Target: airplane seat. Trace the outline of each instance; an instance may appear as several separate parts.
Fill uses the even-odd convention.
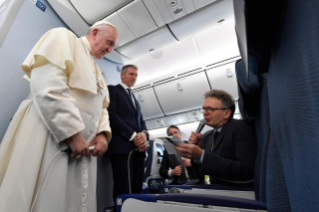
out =
[[[164,191],[166,193],[178,193],[199,194],[206,194],[223,196],[234,197],[252,200],[255,200],[255,193],[253,188],[236,187],[232,186],[216,184],[211,184],[213,185],[171,185],[165,186]]]
[[[266,167],[266,163],[268,155],[267,153],[268,149],[270,132],[269,107],[267,84],[267,73],[262,74],[257,77],[256,72],[249,70],[248,72],[249,78],[247,78],[245,67],[243,60],[236,61],[236,73],[239,86],[239,95],[240,97],[238,106],[243,118],[247,121],[251,122],[254,126],[256,134],[257,146],[257,154],[255,164],[255,190],[256,200],[266,201],[265,195],[266,183],[265,175]],[[257,61],[252,57],[249,64],[253,67]]]
[[[256,197],[261,200],[267,200],[269,211],[318,211],[319,187],[318,171],[319,157],[319,145],[318,141],[319,133],[318,115],[319,89],[318,85],[319,77],[319,47],[318,14],[319,2],[310,0],[302,1],[295,0],[287,1],[270,1],[266,2],[250,0],[234,1],[236,24],[236,32],[243,62],[235,64],[240,94],[240,100],[246,114],[250,114],[250,120],[255,126],[258,145],[258,154],[256,162],[257,170],[256,179]],[[255,88],[252,83],[254,81],[261,84]],[[251,95],[258,91],[259,95]],[[255,103],[255,112],[252,108]],[[240,63],[243,68],[239,70]],[[245,76],[241,80],[239,76]],[[250,106],[252,110],[247,110]]]
[[[186,212],[192,212],[196,211],[201,212],[222,211],[226,211],[230,212],[235,211],[253,211],[264,212],[268,210],[264,202],[238,198],[203,194],[184,194],[126,194],[118,196],[116,202],[117,212],[130,212],[145,211],[152,212],[163,211]]]
[[[164,147],[163,146],[159,140],[155,140],[153,141],[149,141],[150,146],[147,150],[147,155],[145,171],[144,178],[144,182],[147,186],[146,185],[147,189],[144,189],[144,192],[155,193],[159,193],[160,191],[163,187],[163,180],[160,176],[159,174],[159,170],[161,163],[163,152]]]

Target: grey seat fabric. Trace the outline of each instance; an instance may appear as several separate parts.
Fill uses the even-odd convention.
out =
[[[258,1],[246,0],[245,10],[247,26],[247,38],[252,40],[247,42],[248,48],[248,61],[249,67],[248,78],[255,77],[256,83],[260,85],[260,91],[248,86],[249,82],[243,77],[246,72],[241,70],[240,61],[236,65],[237,77],[240,91],[244,93],[241,106],[246,118],[255,123],[258,146],[258,154],[256,160],[255,186],[257,199],[267,201],[268,211],[319,211],[319,180],[318,176],[319,172],[319,117],[319,83],[319,32],[318,28],[319,18],[319,1],[311,0],[300,1],[296,0],[284,1]],[[260,14],[268,14],[267,19],[259,17],[257,12],[262,8],[255,5],[258,3],[272,5],[273,9],[269,10],[268,6]],[[255,38],[257,30],[263,28],[268,31],[268,35]],[[269,60],[260,60],[263,56],[268,54]],[[249,96],[254,93],[260,96],[256,105],[256,95]],[[252,20],[260,25],[255,29]],[[255,104],[256,107],[244,107],[251,104]],[[272,13],[277,8],[277,16]],[[268,49],[262,42],[269,44]],[[272,14],[273,18],[268,17]]]

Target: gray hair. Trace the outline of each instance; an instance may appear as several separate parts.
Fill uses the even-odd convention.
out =
[[[138,70],[137,66],[136,66],[132,64],[128,64],[128,65],[123,66],[121,70],[122,71],[120,72],[125,74],[126,73],[128,68],[132,68],[136,70]]]
[[[98,29],[100,33],[102,33],[108,29],[111,25],[107,24],[98,24],[100,25],[90,27],[86,35],[90,35],[91,33],[94,29]]]
[[[205,99],[209,97],[216,98],[222,101],[222,107],[225,108],[230,109],[231,111],[230,119],[231,117],[232,119],[235,111],[235,102],[232,96],[227,92],[223,90],[213,89],[209,91],[207,91],[204,95],[204,97]]]

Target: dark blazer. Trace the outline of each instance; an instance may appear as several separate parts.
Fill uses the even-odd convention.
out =
[[[141,113],[141,109],[139,104],[134,95],[133,94],[136,106],[136,110],[126,90],[119,84],[115,86],[108,86],[110,98],[110,104],[108,108],[109,117],[112,134],[112,139],[109,145],[108,151],[106,151],[106,155],[123,154],[129,154],[129,152],[136,148],[136,147],[132,141],[129,141],[134,132],[138,133],[143,131],[147,131],[147,129]]]
[[[193,162],[194,166],[197,166],[201,175],[210,175],[211,183],[217,183],[230,184],[225,181],[250,181],[254,179],[254,167],[257,149],[255,133],[253,127],[251,126],[243,120],[238,120],[232,119],[223,125],[221,130],[214,144],[214,147],[212,153],[210,148],[214,130],[210,130],[202,135],[202,149],[205,149],[205,154],[201,165]]]
[[[168,173],[169,168],[174,169],[178,164],[177,165],[177,160],[175,159],[175,155],[169,155],[167,151],[165,149],[162,161],[159,172],[160,172],[160,176],[169,180]],[[189,175],[190,180],[197,179],[201,178],[199,177],[201,176],[197,173],[199,172],[194,171],[193,167],[186,167]],[[171,185],[178,185],[182,182],[178,176],[173,176],[173,180],[171,183]]]

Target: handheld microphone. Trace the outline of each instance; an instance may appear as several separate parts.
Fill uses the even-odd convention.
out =
[[[196,133],[200,133],[206,124],[206,120],[204,119],[202,119],[199,123],[199,124],[196,130]]]
[[[69,146],[68,148],[61,150],[61,152],[72,153],[73,152],[71,148]],[[93,146],[89,146],[89,151],[92,152],[93,152],[96,146],[97,145],[91,145]]]

